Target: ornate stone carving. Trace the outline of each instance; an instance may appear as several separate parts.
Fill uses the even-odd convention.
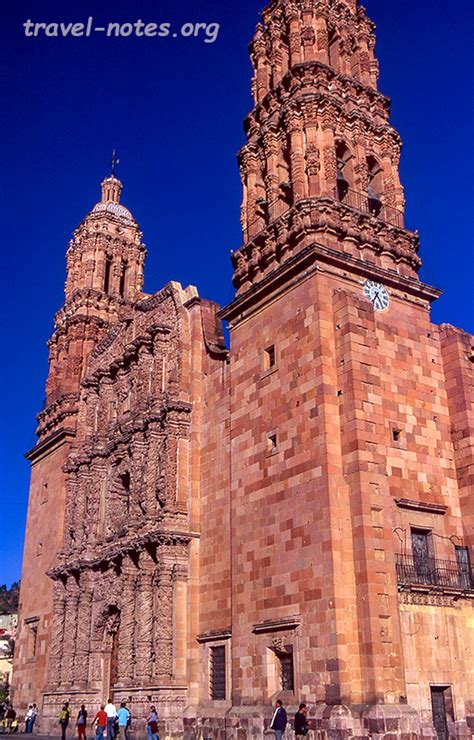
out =
[[[320,169],[320,163],[319,152],[318,147],[314,144],[309,144],[306,150],[306,167],[308,175],[313,176],[317,175]]]

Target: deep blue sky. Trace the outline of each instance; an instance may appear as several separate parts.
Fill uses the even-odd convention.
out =
[[[41,406],[47,367],[46,341],[51,333],[53,314],[62,305],[67,243],[73,230],[99,197],[99,183],[107,173],[111,150],[115,146],[121,159],[119,174],[124,183],[123,200],[141,224],[149,251],[145,289],[152,293],[170,279],[196,284],[201,294],[225,304],[231,296],[229,250],[240,245],[239,212],[241,192],[235,153],[244,141],[241,121],[251,107],[248,44],[264,0],[194,0],[170,1],[57,3],[46,0],[41,3],[24,2],[4,8],[0,28],[0,83],[2,146],[0,173],[1,201],[3,341],[0,385],[2,397],[0,583],[19,578],[30,469],[22,454],[34,444],[35,415]],[[408,225],[421,230],[424,280],[447,291],[433,308],[433,319],[474,330],[471,290],[472,278],[473,189],[471,44],[474,21],[472,0],[446,4],[445,0],[366,0],[365,5],[378,27],[377,53],[381,66],[380,89],[393,98],[392,121],[403,137],[402,178],[406,188]],[[36,21],[81,21],[90,14],[99,22],[137,20],[180,23],[187,21],[220,22],[222,31],[214,45],[191,39],[24,38],[22,24],[28,17]]]

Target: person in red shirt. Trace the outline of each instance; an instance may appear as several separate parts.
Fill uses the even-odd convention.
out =
[[[96,740],[103,740],[104,734],[107,724],[107,715],[105,711],[105,705],[101,704],[100,709],[97,713],[92,724],[96,723],[96,734],[95,736]]]

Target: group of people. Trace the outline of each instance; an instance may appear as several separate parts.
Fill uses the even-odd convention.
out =
[[[18,720],[17,713],[12,704],[7,702],[0,705],[0,731],[4,734],[13,734],[18,731]]]
[[[275,740],[282,740],[285,731],[288,723],[287,713],[281,700],[277,700],[274,713],[270,725],[270,729],[274,731],[275,735]],[[307,718],[307,706],[305,703],[301,703],[294,717],[294,730],[296,738],[307,736],[310,729]]]
[[[13,734],[19,731],[21,718],[19,717],[17,712],[14,708],[12,703],[5,703],[0,706],[0,726],[2,734]],[[36,703],[29,705],[28,709],[24,718],[24,732],[28,734],[33,732],[34,725],[38,712]]]
[[[118,710],[110,698],[106,704],[101,704],[90,726],[95,728],[95,740],[103,740],[106,733],[107,740],[116,740],[117,736],[122,740],[128,740],[128,731],[131,725],[131,713],[125,701],[122,701]],[[158,733],[158,718],[155,706],[152,705],[146,720],[148,740],[159,740]],[[77,715],[76,722],[78,740],[87,740],[87,727],[88,713],[86,707],[82,704]],[[61,728],[62,740],[66,740],[66,731],[69,724],[72,712],[67,701],[63,706],[59,716],[59,724]]]
[[[91,725],[95,730],[95,740],[104,740],[105,733],[108,740],[128,740],[128,731],[131,725],[132,716],[125,701],[122,701],[118,710],[110,698],[106,705],[102,704],[96,713]],[[275,740],[282,740],[288,723],[287,713],[281,700],[277,700],[270,725],[270,729],[275,733]],[[18,731],[18,721],[17,714],[12,704],[0,706],[0,719],[3,732],[11,733]],[[301,703],[294,717],[294,729],[296,738],[301,738],[307,736],[310,729],[307,718],[307,707],[305,703]],[[158,717],[156,709],[152,704],[146,720],[147,740],[159,740],[158,731]],[[87,733],[88,711],[83,703],[78,712],[76,720],[77,740],[87,740]],[[72,714],[68,701],[62,707],[59,717],[59,722],[62,740],[66,740],[66,733]],[[25,725],[25,733],[32,733],[34,725],[38,712],[36,704],[30,704],[24,719]]]

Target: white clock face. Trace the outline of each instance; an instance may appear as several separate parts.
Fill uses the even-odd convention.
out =
[[[383,284],[368,280],[364,283],[364,294],[367,299],[370,300],[373,305],[375,310],[380,311],[384,311],[388,309],[389,303],[389,293]]]

